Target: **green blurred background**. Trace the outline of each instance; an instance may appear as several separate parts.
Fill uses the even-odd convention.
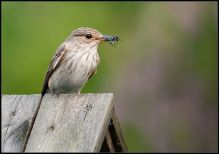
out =
[[[112,92],[115,96],[115,107],[130,152],[217,152],[218,148],[218,94],[217,57],[218,53],[217,36],[217,2],[212,2],[2,2],[2,94],[27,94],[40,93],[45,73],[55,50],[73,30],[79,27],[90,27],[95,28],[104,34],[118,35],[121,40],[115,48],[107,44],[100,45],[99,50],[101,61],[96,75],[87,83],[82,92],[87,93],[99,93]]]

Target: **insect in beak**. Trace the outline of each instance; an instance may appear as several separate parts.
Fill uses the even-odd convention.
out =
[[[101,37],[101,40],[109,43],[109,44],[113,46],[114,44],[114,47],[116,42],[117,44],[119,40],[120,40],[118,36],[104,35]]]

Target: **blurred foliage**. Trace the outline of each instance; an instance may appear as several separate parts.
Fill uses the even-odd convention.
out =
[[[124,131],[125,141],[128,143],[126,143],[128,146],[128,152],[143,152],[147,151],[148,152],[152,152],[157,151],[153,147],[150,142],[149,138],[146,138],[138,127],[136,127],[132,124],[128,123],[126,123],[124,127],[125,128]]]
[[[90,27],[95,28],[104,34],[118,35],[122,41],[114,48],[107,44],[100,45],[99,50],[101,61],[96,75],[87,83],[82,91],[84,93],[96,93],[111,92],[115,94],[116,109],[119,115],[127,144],[130,152],[186,152],[215,151],[218,141],[217,134],[218,124],[215,116],[218,112],[218,84],[218,61],[217,57],[218,53],[217,19],[217,4],[213,2],[176,3],[165,2],[2,2],[2,94],[25,94],[40,93],[44,77],[49,63],[56,49],[74,29],[81,27]]]

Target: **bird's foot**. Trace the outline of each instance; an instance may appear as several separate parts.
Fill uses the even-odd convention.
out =
[[[54,90],[53,89],[50,93],[53,95],[57,96],[58,97],[61,93]]]
[[[80,95],[80,91],[78,92],[76,92],[76,98],[78,102]]]

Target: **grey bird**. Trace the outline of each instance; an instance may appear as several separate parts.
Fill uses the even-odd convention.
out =
[[[68,38],[59,46],[54,55],[49,65],[47,73],[46,73],[41,94],[42,98],[47,92],[58,93],[58,94],[63,93],[75,93],[79,94],[81,90],[85,84],[96,72],[100,59],[97,51],[98,45],[102,42],[107,42],[113,44],[119,40],[118,36],[104,35],[92,28],[81,27],[72,32]]]

